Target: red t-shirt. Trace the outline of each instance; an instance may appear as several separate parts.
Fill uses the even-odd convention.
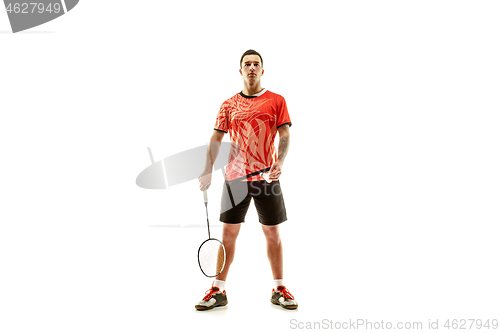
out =
[[[219,111],[214,129],[228,133],[233,144],[226,169],[226,180],[232,180],[269,167],[278,159],[274,144],[277,128],[286,124],[291,125],[291,121],[289,116],[285,99],[281,96],[265,89],[258,94],[251,96],[247,96],[240,92],[224,102]],[[260,176],[254,176],[246,180],[262,180]]]

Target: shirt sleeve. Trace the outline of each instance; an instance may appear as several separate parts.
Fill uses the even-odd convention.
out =
[[[279,96],[277,112],[277,127],[280,128],[278,127],[288,124],[291,128],[292,124],[288,111],[287,106],[285,99],[281,96]]]
[[[222,104],[222,105],[218,113],[214,128],[214,130],[222,131],[223,132],[228,133],[229,127],[229,105],[228,101],[227,101]]]

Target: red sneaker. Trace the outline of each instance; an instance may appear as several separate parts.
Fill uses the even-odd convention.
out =
[[[222,293],[219,288],[212,285],[212,286],[206,293],[202,300],[195,304],[195,308],[198,310],[209,310],[219,306],[224,306],[228,304],[227,298],[225,290]]]
[[[272,303],[280,306],[286,309],[297,309],[298,305],[299,304],[295,301],[294,297],[285,286],[281,285],[274,289],[273,290],[271,300]]]

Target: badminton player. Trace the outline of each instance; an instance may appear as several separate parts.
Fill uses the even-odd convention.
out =
[[[230,139],[238,149],[238,154],[233,154],[226,168],[226,180],[223,192],[220,219],[223,223],[222,240],[226,250],[226,260],[224,268],[215,280],[203,299],[194,306],[199,310],[206,310],[227,304],[225,283],[230,267],[235,255],[236,240],[250,204],[253,199],[266,240],[268,257],[274,281],[274,287],[272,291],[271,302],[286,309],[296,309],[299,305],[284,284],[283,275],[283,252],[278,225],[287,220],[284,201],[279,181],[289,146],[290,136],[289,129],[292,125],[284,97],[261,87],[261,78],[264,73],[262,56],[254,50],[248,50],[241,56],[239,72],[243,79],[243,90],[224,102],[220,108],[210,142],[206,167],[199,179],[201,191],[210,187],[213,162],[217,157],[220,144],[225,134],[229,133]],[[246,179],[245,176],[266,168],[271,166],[268,183],[260,174]],[[277,133],[280,137],[277,152],[274,143]]]

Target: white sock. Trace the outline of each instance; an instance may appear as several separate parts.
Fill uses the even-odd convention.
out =
[[[225,289],[225,281],[221,280],[219,280],[215,279],[214,282],[213,286],[219,288],[219,290],[224,291]]]
[[[284,279],[276,279],[272,282],[274,282],[274,287],[276,288],[280,285],[284,285],[283,280]]]

